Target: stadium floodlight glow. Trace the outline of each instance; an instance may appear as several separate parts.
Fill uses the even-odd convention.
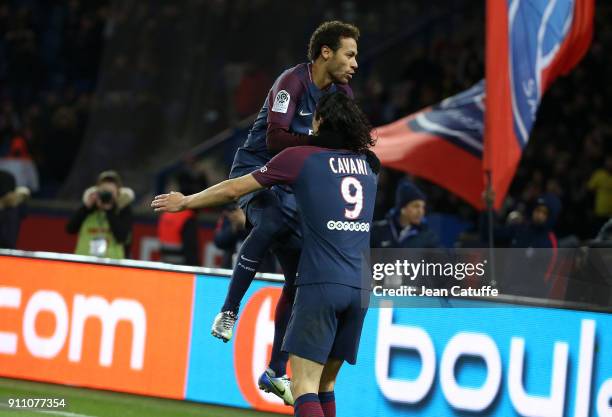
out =
[[[490,407],[500,390],[505,366],[510,404],[522,417],[562,417],[566,404],[566,390],[568,375],[569,342],[564,341],[554,342],[550,381],[550,390],[547,396],[528,394],[524,387],[526,340],[522,337],[510,337],[509,344],[510,355],[506,363],[502,362],[498,344],[490,334],[482,332],[458,332],[447,340],[442,352],[439,376],[442,394],[449,405],[455,409],[464,411],[481,412]],[[376,381],[384,397],[391,402],[417,405],[423,401],[434,385],[436,362],[436,354],[434,344],[427,330],[419,326],[393,323],[393,308],[380,304],[376,350]],[[575,391],[574,417],[588,417],[592,390],[593,365],[596,335],[596,321],[589,319],[582,319],[577,360],[577,387]],[[393,349],[411,350],[417,353],[420,359],[420,371],[417,377],[412,379],[390,378],[390,354]],[[474,357],[484,360],[486,376],[484,383],[477,388],[461,386],[455,376],[455,366],[462,356]],[[599,417],[612,417],[612,379],[607,379],[600,385],[595,405]]]

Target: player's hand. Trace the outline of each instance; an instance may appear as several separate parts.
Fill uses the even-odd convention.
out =
[[[153,207],[155,212],[178,212],[184,210],[186,205],[185,201],[185,197],[182,193],[178,192],[171,192],[168,194],[162,194],[155,197],[150,206]]]

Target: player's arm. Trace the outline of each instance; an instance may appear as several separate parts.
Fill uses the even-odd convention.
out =
[[[186,196],[177,192],[173,192],[156,196],[151,204],[155,212],[175,212],[190,209],[203,208],[221,205],[235,201],[242,196],[258,190],[278,184],[290,184],[295,181],[303,165],[305,159],[310,153],[300,148],[290,148],[280,153],[273,158],[262,168],[244,176],[224,181],[196,194]]]
[[[222,205],[235,201],[242,196],[258,190],[264,188],[260,183],[256,181],[252,174],[248,174],[241,177],[227,180],[206,189],[198,193],[186,196],[178,192],[173,192],[156,196],[151,204],[155,212],[176,212],[188,209],[204,208]]]
[[[304,145],[308,144],[308,135],[297,134],[289,130],[292,121],[296,112],[299,99],[303,93],[303,86],[299,78],[293,73],[289,73],[284,76],[270,92],[267,125],[266,142],[268,150],[273,153],[277,153],[288,147]]]

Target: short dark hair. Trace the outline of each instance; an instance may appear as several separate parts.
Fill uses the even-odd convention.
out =
[[[361,153],[366,153],[370,147],[374,146],[375,142],[371,135],[372,127],[367,117],[361,110],[354,100],[349,97],[342,91],[339,91],[325,95],[321,98],[316,108],[315,117],[322,120],[319,128],[319,132],[324,134],[329,133],[342,137],[342,146],[346,149]]]
[[[360,35],[359,29],[354,25],[335,20],[322,23],[312,34],[309,42],[308,51],[308,59],[314,61],[320,56],[322,47],[327,46],[335,52],[340,48],[341,38],[351,38],[357,41]]]

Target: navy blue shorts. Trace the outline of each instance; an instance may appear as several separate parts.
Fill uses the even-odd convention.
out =
[[[332,358],[346,361],[351,364],[355,364],[363,325],[367,308],[362,307],[362,297],[367,295],[367,290],[334,283],[324,283],[320,284],[310,284],[298,286],[290,320],[282,347],[283,351],[323,364],[327,362],[328,358]]]

